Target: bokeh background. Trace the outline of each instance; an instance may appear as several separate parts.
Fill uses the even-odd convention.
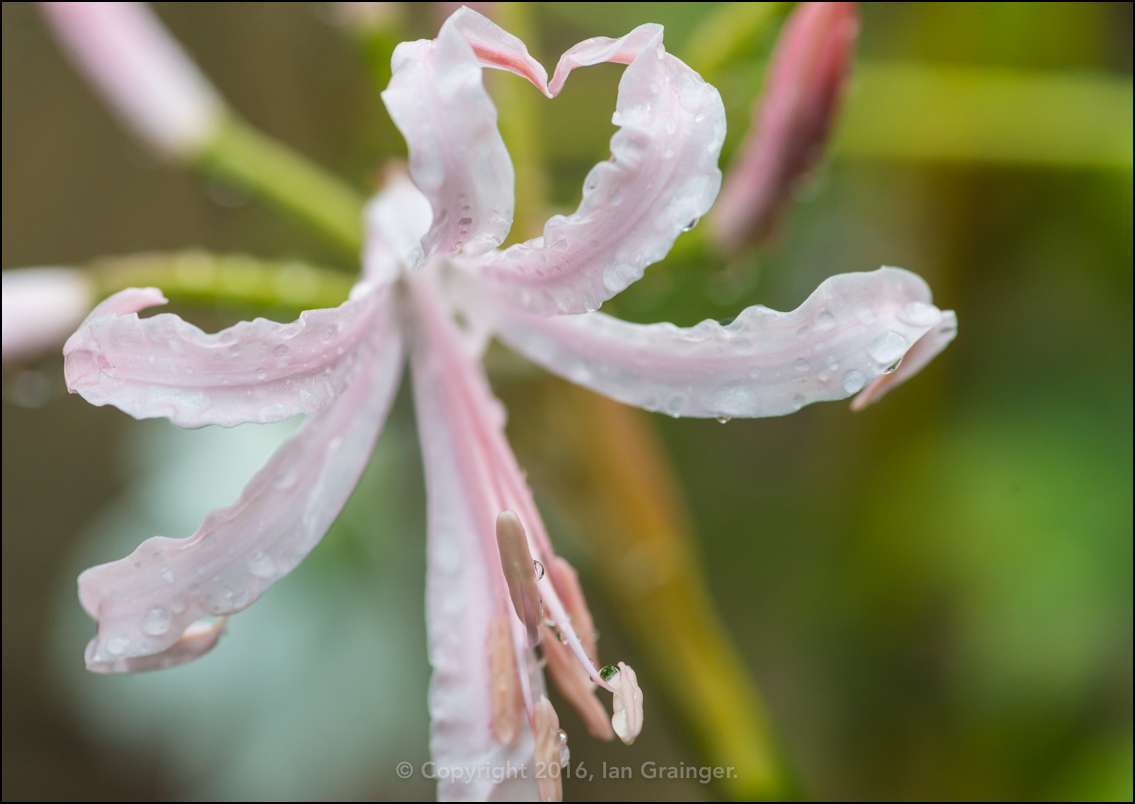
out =
[[[1132,799],[1132,13],[1130,4],[866,4],[855,81],[828,157],[768,248],[742,261],[718,264],[676,255],[603,309],[639,321],[721,319],[754,302],[791,310],[827,275],[897,264],[920,273],[961,320],[958,341],[914,380],[859,415],[841,403],[812,406],[789,418],[725,423],[649,417],[676,473],[710,594],[763,699],[804,798]],[[210,508],[227,503],[294,424],[187,432],[90,405],[64,391],[59,357],[3,371],[3,798],[432,798],[431,782],[396,778],[395,763],[427,759],[423,487],[410,399],[403,393],[364,480],[329,537],[297,571],[234,621],[217,651],[195,665],[134,678],[98,677],[82,670],[82,648],[94,629],[76,602],[74,576],[90,563],[119,557],[148,535],[188,536]],[[130,139],[61,55],[32,6],[3,4],[3,267],[82,264],[101,255],[196,247],[354,269],[349,260],[232,188],[158,161]],[[366,191],[374,186],[375,166],[399,152],[363,54],[324,4],[161,4],[156,10],[229,100],[248,120]],[[605,65],[574,74],[561,99],[538,107],[552,202],[571,209],[589,165],[605,157],[620,66]],[[494,382],[510,408],[511,428],[556,541],[578,566],[608,652],[640,665],[594,575],[597,556],[559,513],[530,433],[539,426],[538,395],[524,391],[530,369],[494,352]],[[530,49],[546,66],[583,37],[622,34],[638,22],[660,21],[676,54],[718,4],[536,4]],[[594,743],[568,718],[574,758],[590,765],[705,764],[682,725],[659,700],[632,749]],[[714,79],[728,105],[731,148],[743,132],[778,25],[775,21]],[[567,798],[712,799],[723,791],[691,782],[651,781],[637,778],[566,783]],[[408,37],[432,36],[438,21],[425,3],[405,18]],[[239,313],[191,307],[181,311],[204,326],[223,326]]]

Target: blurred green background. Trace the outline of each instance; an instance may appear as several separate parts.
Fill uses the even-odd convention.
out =
[[[653,417],[691,509],[709,587],[727,628],[762,690],[791,767],[806,798],[1129,799],[1132,795],[1132,13],[1130,4],[941,4],[863,4],[858,72],[829,158],[788,216],[775,244],[752,258],[718,265],[677,253],[604,309],[638,321],[721,319],[754,302],[791,310],[827,275],[894,264],[920,273],[961,320],[959,339],[920,376],[856,416],[842,404],[815,405],[789,418],[720,423]],[[63,392],[61,358],[5,371],[3,411],[3,798],[432,798],[429,781],[396,779],[395,763],[427,759],[423,492],[410,398],[403,392],[368,473],[332,532],[301,568],[233,622],[215,654],[189,667],[129,679],[85,674],[81,650],[94,629],[74,598],[74,575],[90,563],[119,557],[151,534],[189,535],[209,508],[226,504],[293,425],[185,432],[88,404]],[[193,247],[352,268],[351,261],[232,189],[158,162],[124,133],[61,55],[30,5],[3,4],[3,268],[82,263],[101,255]],[[236,109],[256,125],[367,191],[377,165],[399,151],[362,55],[324,4],[169,5],[156,10]],[[605,65],[575,74],[559,100],[538,107],[553,202],[573,208],[586,170],[606,155],[620,66]],[[546,66],[583,37],[621,34],[642,21],[665,23],[668,48],[677,54],[717,4],[577,4],[537,4],[529,47]],[[681,725],[659,704],[632,749],[595,743],[568,722],[574,758],[589,765],[704,764]],[[784,8],[714,76],[729,110],[729,151],[743,133]],[[578,564],[607,652],[636,662],[581,549],[530,466],[537,496],[562,551]],[[722,792],[712,786],[645,780],[568,781],[566,798],[710,799]],[[405,21],[409,37],[431,36],[437,23],[423,3]],[[233,321],[234,311],[182,310],[205,327]],[[502,384],[515,427],[535,414]]]

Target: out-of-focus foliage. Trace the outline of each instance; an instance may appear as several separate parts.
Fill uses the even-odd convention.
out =
[[[604,309],[636,321],[721,319],[752,303],[791,309],[827,275],[894,264],[920,272],[961,320],[960,338],[921,376],[861,415],[827,404],[781,419],[718,423],[653,417],[687,496],[711,595],[762,690],[802,791],[812,798],[1131,798],[1132,787],[1132,229],[1130,4],[865,4],[857,76],[831,156],[768,251],[729,262],[703,256],[695,228],[666,261]],[[210,505],[228,501],[283,430],[177,432],[61,395],[57,360],[4,374],[3,649],[4,797],[431,797],[428,782],[395,778],[394,763],[426,759],[422,487],[409,407],[403,398],[366,478],[324,546],[248,613],[234,619],[220,649],[198,665],[135,679],[84,675],[80,651],[92,628],[73,597],[75,570],[157,532],[186,536]],[[195,247],[350,268],[349,260],[231,191],[155,163],[132,146],[54,48],[30,8],[6,3],[3,13],[3,267],[87,262],[92,256]],[[158,12],[247,119],[367,191],[376,164],[400,151],[368,75],[368,55],[307,6],[159,6]],[[620,66],[577,71],[555,102],[532,96],[551,199],[571,209],[590,164],[605,157]],[[699,52],[699,27],[721,4],[539,4],[528,18],[530,49],[546,66],[579,39],[661,21],[673,53]],[[568,798],[706,798],[717,788],[641,779],[641,762],[702,764],[674,713],[652,708],[642,740],[622,754],[588,740],[563,706],[575,761],[633,766],[633,780],[568,781]],[[729,45],[730,60],[712,67],[730,116],[729,150],[739,142],[786,4],[772,4],[766,20]],[[596,582],[596,558],[546,486],[547,466],[529,465],[540,504],[591,598],[606,651],[635,658]],[[540,421],[524,382],[546,382],[529,367],[495,360],[524,463],[523,430]],[[432,36],[433,17],[416,7],[402,21],[409,37]],[[233,314],[189,308],[201,324],[213,327]]]

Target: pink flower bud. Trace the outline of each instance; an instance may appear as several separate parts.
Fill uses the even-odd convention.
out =
[[[4,363],[37,357],[47,352],[60,349],[67,338],[82,322],[94,305],[94,290],[87,276],[80,270],[61,268],[36,268],[3,272],[3,315],[2,358]]]
[[[215,133],[223,111],[223,102],[190,58],[145,5],[140,3],[78,3],[53,2],[40,4],[42,13],[76,67],[85,75],[136,134],[161,153],[177,157],[188,155],[205,145]]]
[[[715,237],[725,248],[734,249],[746,241],[761,242],[772,232],[784,203],[798,184],[819,159],[837,113],[850,72],[854,41],[858,30],[857,3],[801,3],[785,23],[767,74],[765,90],[755,111],[753,125],[727,178],[710,223]]]

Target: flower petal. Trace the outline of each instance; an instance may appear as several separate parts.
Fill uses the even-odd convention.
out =
[[[447,21],[458,30],[472,48],[482,66],[509,71],[528,80],[549,98],[553,96],[548,87],[546,71],[542,65],[530,56],[526,46],[520,39],[505,31],[486,17],[467,6],[462,6]]]
[[[292,570],[318,543],[346,502],[368,460],[391,403],[401,369],[401,337],[388,295],[385,291],[380,313],[372,317],[367,339],[360,343],[342,394],[324,412],[312,417],[276,451],[262,469],[252,478],[234,505],[211,512],[193,537],[180,540],[159,536],[146,540],[127,558],[88,569],[79,578],[79,598],[86,611],[99,622],[99,633],[87,648],[87,668],[101,672],[140,669],[138,657],[156,657],[176,645],[191,624],[203,617],[233,614],[249,606],[274,582]]]
[[[216,132],[224,111],[223,101],[184,51],[144,3],[93,3],[50,2],[40,4],[41,11],[75,64],[102,93],[123,118],[143,139],[162,152],[176,156],[188,155],[205,145]]]
[[[392,59],[392,79],[381,97],[410,150],[410,173],[415,183],[429,200],[433,211],[433,225],[422,241],[425,256],[452,255],[464,249],[477,254],[503,243],[511,226],[514,211],[513,168],[496,123],[497,113],[482,83],[482,65],[451,16],[433,41],[423,40],[398,44]]]
[[[857,411],[879,400],[888,392],[915,375],[949,344],[955,338],[957,331],[957,319],[955,311],[943,311],[941,322],[916,342],[903,359],[899,367],[893,372],[876,377],[853,400],[851,408]]]
[[[367,234],[366,245],[362,259],[365,274],[369,281],[382,285],[395,281],[404,270],[418,264],[422,257],[421,240],[429,230],[432,222],[432,212],[429,201],[417,188],[399,166],[391,170],[383,189],[368,202],[364,212]]]
[[[69,389],[96,405],[112,404],[136,418],[168,417],[177,426],[191,428],[214,424],[232,426],[247,422],[267,423],[322,410],[343,390],[357,363],[356,347],[373,326],[385,297],[383,291],[362,291],[361,296],[336,308],[304,311],[296,322],[281,324],[263,319],[241,323],[215,334],[208,334],[171,313],[140,319],[135,311],[166,301],[156,289],[121,291],[100,304],[64,345],[65,373]]]
[[[490,459],[475,427],[486,420],[503,426],[503,413],[498,404],[487,410],[488,393],[465,396],[466,382],[481,373],[454,333],[447,334],[442,328],[454,326],[432,307],[431,288],[420,289],[411,281],[411,299],[416,300],[414,337],[411,358],[416,413],[423,454],[428,495],[427,590],[426,610],[432,675],[430,683],[431,755],[438,767],[503,769],[530,765],[534,744],[531,730],[524,727],[512,745],[501,745],[493,735],[492,668],[486,646],[493,620],[504,614],[512,624],[512,644],[524,647],[525,633],[513,614],[495,545],[495,517],[506,506],[501,502],[486,464]],[[495,783],[491,774],[470,779],[440,778],[438,799],[536,798],[534,774]],[[521,669],[521,686],[531,691],[531,677]]]
[[[729,418],[775,416],[791,413],[810,403],[851,396],[902,358],[915,343],[942,324],[944,314],[931,304],[930,290],[919,276],[897,268],[882,268],[874,272],[843,274],[826,279],[799,308],[784,314],[761,306],[749,307],[728,325],[708,320],[687,329],[668,324],[634,325],[599,313],[545,318],[512,308],[486,294],[476,300],[473,287],[463,295],[467,316],[496,315],[492,324],[507,344],[552,372],[625,403],[678,416]]]
[[[88,275],[79,270],[64,268],[30,268],[19,270],[4,271],[2,275],[2,359],[4,363],[16,360],[34,358],[45,352],[57,349],[89,312],[94,302],[94,289]]]
[[[680,233],[695,224],[711,207],[722,181],[717,164],[726,129],[724,108],[717,91],[681,61],[664,51],[661,25],[642,25],[620,40],[594,38],[574,47],[562,56],[551,86],[554,94],[562,87],[568,73],[576,67],[608,61],[630,63],[622,78],[613,122],[621,128],[611,139],[612,158],[595,166],[586,179],[579,208],[570,216],[554,216],[546,223],[543,236],[472,261],[472,268],[499,284],[505,294],[528,309],[544,315],[591,311],[641,277],[647,266],[664,258]]]

